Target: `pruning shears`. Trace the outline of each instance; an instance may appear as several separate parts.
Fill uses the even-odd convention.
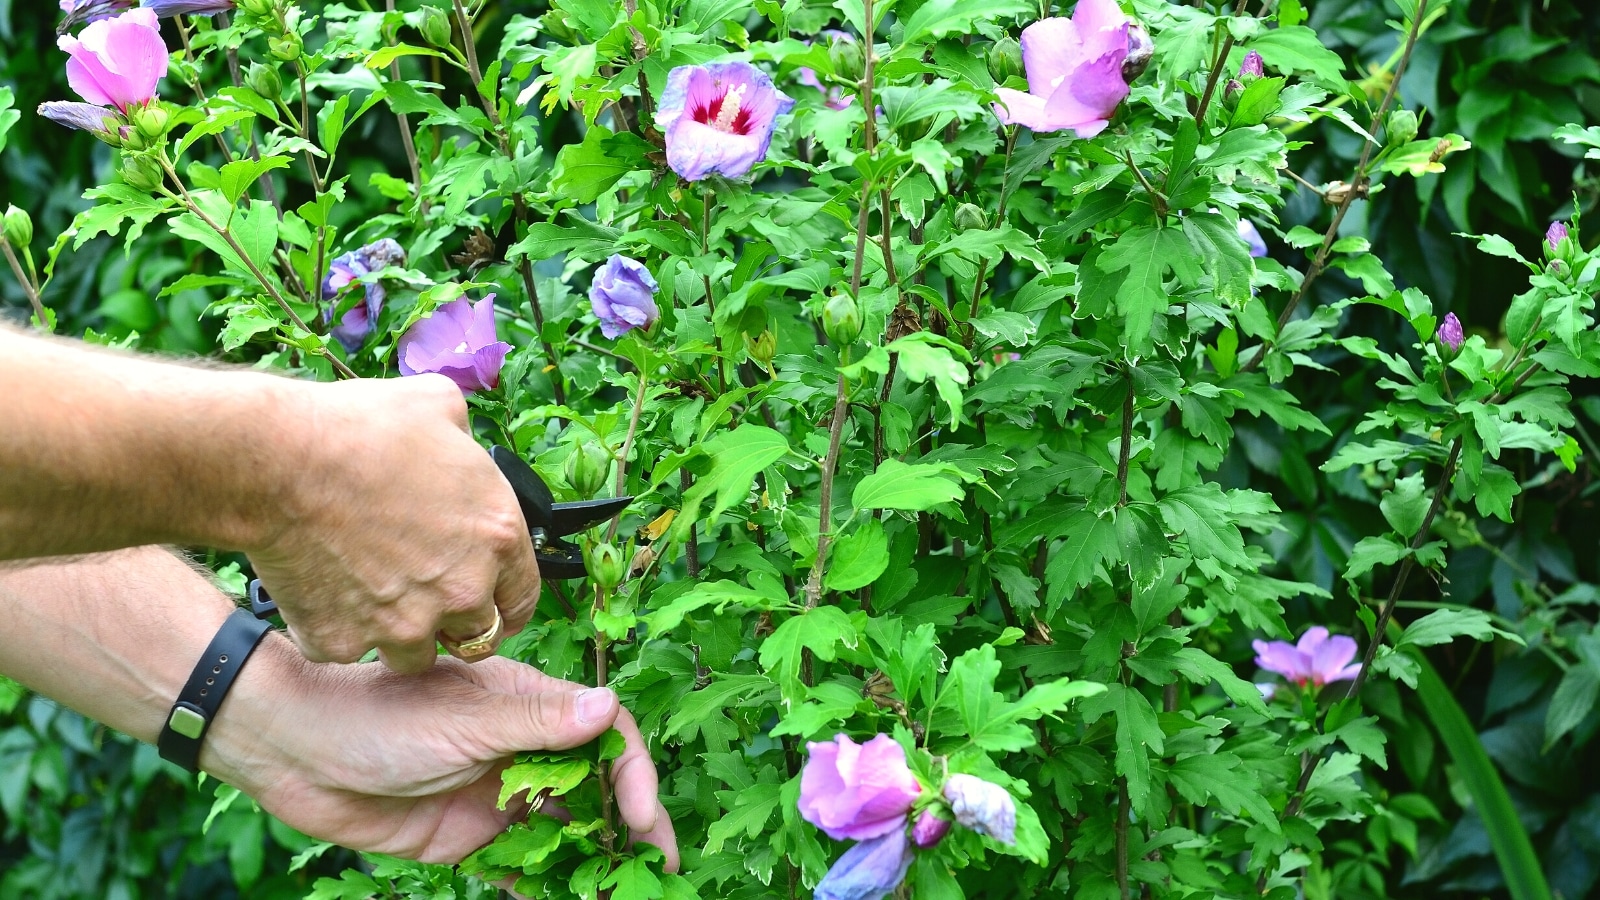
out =
[[[517,453],[505,447],[495,446],[489,450],[491,458],[514,491],[528,529],[542,579],[569,579],[586,577],[587,572],[580,548],[564,538],[582,532],[618,514],[632,502],[632,496],[563,503],[556,503],[547,484]],[[248,595],[252,613],[259,619],[265,619],[277,613],[277,607],[257,578],[251,581]]]

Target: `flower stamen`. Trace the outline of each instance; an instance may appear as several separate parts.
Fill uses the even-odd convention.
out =
[[[735,133],[734,126],[741,110],[742,97],[749,85],[741,83],[734,86],[725,96],[713,121],[709,124],[717,130],[726,133]]]

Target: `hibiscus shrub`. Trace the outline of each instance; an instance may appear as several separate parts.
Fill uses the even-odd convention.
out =
[[[1425,797],[1388,790],[1385,718],[1411,690],[1441,723],[1462,714],[1422,650],[1454,641],[1524,642],[1510,623],[1444,597],[1396,617],[1483,520],[1512,521],[1523,486],[1577,466],[1567,379],[1600,373],[1591,302],[1600,265],[1565,224],[1554,225],[1535,260],[1495,234],[1470,238],[1529,274],[1502,322],[1464,323],[1392,276],[1347,216],[1380,190],[1445,170],[1469,141],[1438,129],[1399,77],[1437,12],[1426,0],[1398,0],[1397,46],[1377,76],[1356,83],[1290,0],[1260,15],[1144,0],[1078,0],[1070,9],[1016,0],[554,0],[535,17],[463,0],[373,11],[271,0],[189,3],[69,2],[68,75],[81,100],[46,103],[39,113],[115,147],[115,174],[49,252],[49,265],[102,233],[139,243],[157,221],[207,255],[163,292],[204,295],[227,356],[315,379],[446,373],[467,393],[479,436],[529,458],[562,500],[632,494],[627,514],[583,537],[589,579],[548,582],[535,621],[503,650],[558,676],[617,687],[652,743],[685,859],[680,874],[617,831],[605,782],[607,752],[526,755],[505,773],[506,794],[562,803],[571,821],[536,813],[452,870],[393,861],[317,883],[315,897],[477,895],[486,879],[549,898],[1004,896],[1104,898],[1377,895],[1437,811]],[[1292,558],[1319,484],[1371,509],[1313,579]],[[1352,364],[1383,375],[1319,418],[1283,386],[1338,381]],[[1356,140],[1359,164],[1316,185],[1290,170],[1290,151]],[[1241,460],[1265,440],[1311,449],[1322,465],[1258,474]],[[1481,750],[1465,788],[1483,810],[1512,808]],[[1513,816],[1486,823],[1506,866],[1528,842]],[[1559,741],[1584,721],[1575,690],[1548,733]],[[1291,195],[1308,205],[1311,227],[1276,224]],[[388,172],[348,161],[372,146],[387,147]],[[1348,326],[1376,313],[1388,324],[1381,341]],[[7,242],[27,247],[20,210],[6,219]],[[1600,148],[1600,135],[1572,127],[1565,140]],[[37,323],[56,323],[35,289]],[[30,257],[16,272],[38,289]]]

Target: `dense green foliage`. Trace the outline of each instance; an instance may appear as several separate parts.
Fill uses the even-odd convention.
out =
[[[803,897],[841,851],[794,810],[806,740],[893,733],[930,784],[947,768],[1005,784],[1022,804],[1014,849],[959,831],[911,869],[912,897],[1583,897],[1600,886],[1600,785],[1585,765],[1600,725],[1600,583],[1592,509],[1600,407],[1589,218],[1600,182],[1600,72],[1593,19],[1567,0],[1464,3],[1350,0],[1229,7],[1133,2],[1157,49],[1110,129],[1090,141],[996,125],[989,47],[1040,17],[1025,0],[878,1],[874,63],[801,40],[842,24],[861,37],[871,4],[765,0],[561,0],[468,5],[472,53],[450,6],[305,5],[298,21],[191,22],[164,89],[172,128],[160,150],[125,153],[34,117],[37,102],[67,97],[52,10],[0,6],[3,72],[21,114],[0,151],[7,201],[31,211],[44,299],[61,331],[333,378],[332,357],[362,376],[395,376],[393,340],[443,301],[494,291],[511,354],[499,389],[472,397],[484,441],[516,446],[566,498],[623,488],[639,497],[614,538],[631,576],[550,586],[535,623],[504,651],[579,682],[605,678],[640,715],[686,855],[681,879],[609,839],[593,761],[530,757],[509,776],[565,793],[575,826],[536,821],[467,861],[463,871],[520,875],[536,897]],[[365,860],[287,832],[242,800],[192,787],[143,749],[41,699],[0,694],[0,896],[395,897],[486,893],[449,869]],[[648,113],[671,67],[745,53],[796,99],[753,183],[684,183],[665,167]],[[1251,639],[1290,638],[1318,623],[1376,648],[1359,696],[1257,693]],[[374,336],[350,355],[324,335],[317,286],[331,257],[384,236],[407,249]],[[662,321],[648,334],[603,339],[584,298],[594,267],[616,252],[644,261],[661,284]],[[869,70],[871,93],[838,111],[795,78],[802,66],[851,96]],[[837,298],[854,298],[864,327],[853,341],[821,321]],[[1265,56],[1267,75],[1231,93],[1225,83],[1251,48]],[[174,164],[159,192],[127,168],[141,158]],[[1262,229],[1272,253],[1253,259],[1235,227],[1242,216]],[[1468,327],[1459,353],[1434,339],[1447,311]],[[26,319],[26,294],[8,277],[4,309]],[[1572,239],[1549,249],[1544,226],[1571,219]],[[1388,114],[1402,107],[1421,118],[1415,141]],[[305,55],[268,52],[302,31]],[[243,85],[229,79],[229,49],[245,62]]]

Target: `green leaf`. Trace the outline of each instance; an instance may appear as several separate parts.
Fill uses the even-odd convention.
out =
[[[551,175],[550,190],[564,197],[582,203],[592,203],[635,168],[648,165],[643,155],[648,146],[630,133],[615,136],[605,127],[596,125],[588,129],[581,143],[565,145],[559,152]]]
[[[1205,806],[1208,798],[1214,798],[1224,811],[1236,815],[1246,812],[1256,821],[1276,832],[1278,828],[1277,817],[1262,795],[1258,779],[1236,754],[1222,752],[1187,756],[1174,762],[1166,772],[1168,779],[1184,798],[1198,806]]]
[[[1548,753],[1557,741],[1584,721],[1593,710],[1600,695],[1600,667],[1596,664],[1600,659],[1600,640],[1594,632],[1579,639],[1597,648],[1567,670],[1552,695],[1545,722],[1544,752]]]
[[[1100,254],[1096,265],[1107,274],[1127,269],[1127,274],[1116,294],[1118,309],[1126,318],[1124,337],[1130,354],[1143,352],[1148,346],[1151,329],[1156,316],[1165,313],[1171,301],[1164,287],[1164,273],[1177,259],[1187,260],[1193,255],[1179,230],[1140,225],[1125,232]]]
[[[1180,534],[1186,539],[1191,554],[1197,559],[1213,559],[1225,565],[1244,567],[1249,566],[1249,557],[1245,554],[1243,538],[1234,522],[1235,517],[1228,499],[1215,483],[1208,483],[1169,493],[1157,503],[1163,519],[1171,530]]]
[[[711,460],[710,469],[699,477],[684,495],[684,507],[676,518],[674,528],[680,536],[686,536],[689,527],[702,519],[699,509],[704,500],[714,492],[717,497],[704,520],[712,521],[724,511],[747,498],[758,474],[788,453],[789,445],[781,434],[763,426],[745,424],[729,432],[722,433],[701,445],[700,452]]]
[[[1318,85],[1337,94],[1344,93],[1346,82],[1342,74],[1343,62],[1339,55],[1326,47],[1311,28],[1299,25],[1261,31],[1247,42],[1248,47],[1259,52],[1268,66],[1283,71],[1309,74]]]
[[[886,351],[899,355],[899,368],[902,375],[914,382],[931,382],[948,408],[952,427],[960,421],[962,406],[962,387],[969,382],[969,372],[964,363],[970,361],[970,356],[961,345],[928,331],[920,331],[901,337],[887,346]]]
[[[851,591],[875,582],[886,570],[889,562],[888,539],[881,522],[874,518],[869,518],[853,531],[838,540],[833,546],[828,563],[824,585],[830,591]]]
[[[1286,82],[1283,77],[1263,77],[1257,79],[1246,88],[1240,96],[1229,123],[1230,127],[1246,127],[1261,124],[1279,106],[1279,97]]]
[[[1431,500],[1426,494],[1424,476],[1421,471],[1413,475],[1396,480],[1393,489],[1385,493],[1380,502],[1380,508],[1385,518],[1402,538],[1411,539],[1420,530]]]
[[[747,838],[757,838],[777,809],[781,796],[781,786],[773,783],[759,783],[734,791],[718,791],[717,797],[728,811],[711,823],[707,831],[704,852],[710,855],[721,852],[726,841],[742,835]]]
[[[1351,582],[1370,571],[1377,566],[1392,566],[1409,554],[1409,547],[1387,536],[1371,536],[1361,540],[1352,549],[1344,575],[1345,580]]]
[[[1471,798],[1486,831],[1512,900],[1553,900],[1541,863],[1501,777],[1464,711],[1432,665],[1419,654],[1415,654],[1420,670],[1417,695],[1455,766],[1457,778]]]
[[[904,22],[899,49],[912,48],[913,55],[921,55],[922,50],[918,45],[930,38],[936,38],[953,32],[963,34],[974,33],[976,22],[991,22],[1003,17],[1022,15],[1035,9],[1027,0],[930,0],[918,7]]]
[[[1449,643],[1459,636],[1466,636],[1479,641],[1490,641],[1497,635],[1521,644],[1525,642],[1517,635],[1494,626],[1488,613],[1475,609],[1441,609],[1428,614],[1407,626],[1402,636],[1394,645],[1396,650],[1409,646],[1422,647]]]
[[[858,509],[891,509],[911,511],[924,511],[944,503],[955,502],[963,496],[963,490],[946,465],[907,464],[894,459],[886,459],[878,470],[860,481],[853,492],[852,505]]]
[[[676,628],[688,614],[713,605],[717,607],[716,612],[719,616],[727,606],[736,604],[752,611],[764,611],[780,607],[787,602],[783,597],[774,597],[733,581],[721,580],[694,584],[688,591],[674,598],[665,606],[642,617],[653,636],[662,636]]]
[[[833,661],[841,645],[852,648],[858,644],[859,636],[855,625],[844,611],[834,606],[818,606],[791,617],[778,626],[776,630],[762,642],[759,657],[762,666],[775,674],[786,695],[803,693],[799,675],[804,650],[809,649],[820,661]]]
[[[564,226],[551,223],[534,223],[528,227],[526,235],[507,250],[507,259],[514,261],[523,257],[537,262],[565,253],[585,258],[596,258],[615,252],[620,232],[614,229],[594,223],[568,210],[566,217],[569,224]]]
[[[292,163],[287,156],[266,156],[259,160],[241,159],[223,165],[220,171],[220,189],[231,205],[235,204],[248,193],[249,189],[262,175],[275,169],[286,168]]]
[[[1046,599],[1048,607],[1053,612],[1069,593],[1091,582],[1103,574],[1102,564],[1106,561],[1118,558],[1121,550],[1113,516],[1096,516],[1091,510],[1083,509],[1072,513],[1065,524],[1066,544],[1051,555],[1046,571],[1046,582],[1049,586]]]
[[[576,788],[591,773],[592,765],[588,760],[578,757],[562,757],[543,755],[534,755],[521,758],[502,773],[502,786],[497,803],[500,809],[505,809],[511,799],[525,792],[531,799],[547,789],[551,796],[561,796]]]
[[[1165,737],[1151,702],[1140,691],[1118,683],[1112,683],[1105,694],[1085,700],[1079,707],[1086,724],[1092,724],[1108,712],[1115,714],[1115,770],[1127,779],[1130,799],[1136,809],[1145,810],[1150,799],[1151,783],[1150,758],[1152,754],[1159,757],[1165,754]]]
[[[609,889],[610,900],[660,900],[664,894],[663,884],[644,858],[636,856],[622,858],[600,886],[604,889]]]
[[[1459,134],[1451,133],[1441,137],[1415,140],[1388,152],[1382,157],[1381,168],[1391,174],[1409,174],[1413,176],[1441,173],[1447,170],[1442,160],[1450,154],[1472,148],[1472,143]]]

